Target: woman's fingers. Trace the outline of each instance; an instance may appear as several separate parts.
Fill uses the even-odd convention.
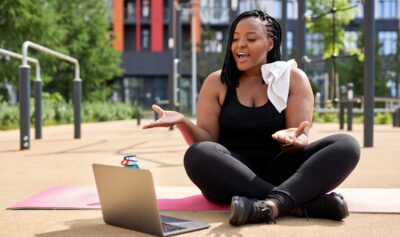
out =
[[[295,132],[295,136],[297,137],[304,133],[305,128],[309,125],[309,122],[308,121],[305,121],[301,122]]]
[[[161,116],[162,116],[164,112],[162,108],[155,104],[154,105],[153,103],[152,108],[155,112]]]

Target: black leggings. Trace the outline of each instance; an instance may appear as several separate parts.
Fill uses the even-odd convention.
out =
[[[334,189],[344,181],[358,163],[360,155],[360,147],[356,140],[349,135],[337,134],[319,140],[308,145],[303,149],[293,153],[281,153],[275,158],[264,163],[265,165],[254,165],[243,157],[228,150],[220,144],[212,142],[200,142],[192,145],[187,151],[184,158],[184,165],[188,175],[195,185],[197,185],[207,199],[213,202],[222,203],[230,203],[232,197],[236,195],[259,199],[271,198],[277,201],[279,212],[283,214]]]

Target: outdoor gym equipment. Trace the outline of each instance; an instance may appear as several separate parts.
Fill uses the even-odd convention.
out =
[[[73,64],[75,68],[75,74],[73,86],[74,121],[74,138],[77,139],[81,137],[81,84],[79,63],[76,59],[66,55],[60,53],[35,43],[29,41],[25,41],[22,46],[22,64],[19,68],[19,92],[20,124],[20,150],[29,149],[30,147],[30,132],[29,109],[30,87],[29,79],[30,73],[30,66],[27,64],[28,60],[28,48],[30,47],[34,49],[51,55]],[[41,95],[42,85],[38,83],[37,88],[35,85],[35,95],[37,94]]]
[[[36,69],[35,72],[36,75],[34,83],[34,88],[35,94],[34,92],[35,108],[35,138],[38,139],[42,138],[42,132],[41,111],[42,113],[41,104],[41,95],[42,81],[40,76],[41,74],[40,68],[40,64],[38,60],[33,58],[27,57],[28,62],[29,62],[34,64]],[[14,52],[3,49],[0,49],[0,54],[6,55],[17,59],[22,59],[23,58],[21,54],[14,53]]]

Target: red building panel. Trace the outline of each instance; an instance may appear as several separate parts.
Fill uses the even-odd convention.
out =
[[[163,27],[163,8],[164,8],[163,4],[164,0],[151,0],[151,31],[150,35],[151,37],[151,51],[154,52],[161,52],[164,50],[163,47],[163,40],[164,36]]]

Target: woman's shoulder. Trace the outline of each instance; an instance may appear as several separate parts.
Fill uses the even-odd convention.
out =
[[[218,89],[225,88],[226,86],[226,85],[222,83],[221,78],[221,70],[218,70],[208,75],[203,84],[203,86],[211,87],[214,88]]]
[[[297,67],[297,64],[292,64],[290,71],[290,81],[293,82],[293,81],[295,82],[306,81],[304,80],[308,81],[308,77],[307,76],[303,70]]]

